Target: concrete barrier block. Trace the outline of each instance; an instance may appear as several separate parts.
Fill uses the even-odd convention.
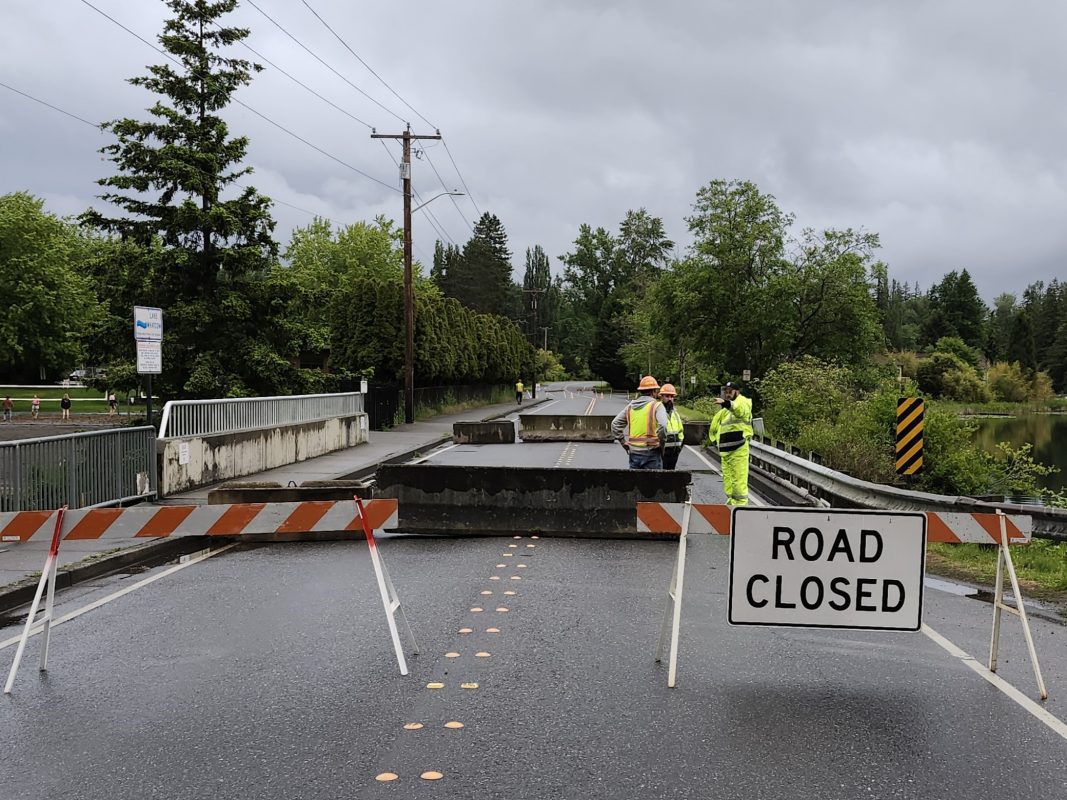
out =
[[[355,494],[366,500],[373,496],[373,488],[360,481],[346,480],[307,481],[298,486],[285,486],[275,482],[230,482],[208,491],[208,505],[251,503],[295,502],[306,501],[340,501],[351,500]]]
[[[520,416],[520,438],[525,442],[552,442],[569,441],[612,442],[611,425],[614,415],[571,415],[531,414]]]
[[[636,502],[685,502],[691,480],[690,473],[682,471],[637,471],[622,469],[578,469],[462,466],[434,464],[384,465],[376,473],[378,496],[399,500],[399,532],[428,534],[481,535],[543,534],[561,536],[627,538],[663,538],[662,534],[639,533],[636,527]]]
[[[685,421],[683,424],[684,438],[684,444],[701,446],[706,442],[710,425],[709,421]]]
[[[459,422],[453,423],[453,441],[457,444],[513,444],[516,440],[514,423],[506,420],[499,421]]]

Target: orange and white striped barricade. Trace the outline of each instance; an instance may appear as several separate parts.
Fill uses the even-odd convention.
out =
[[[42,575],[4,692],[9,694],[28,638],[40,632],[44,634],[41,656],[41,671],[46,669],[60,541],[105,539],[164,538],[175,536],[248,537],[279,536],[299,538],[301,534],[361,531],[373,541],[372,529],[395,527],[398,516],[398,501],[394,499],[373,499],[357,510],[347,501],[316,501],[187,506],[137,506],[126,508],[61,509],[57,511],[0,512],[0,543],[22,543],[41,536],[55,520],[51,544]],[[46,585],[48,590],[44,616],[34,620]]]
[[[29,637],[39,631],[42,635],[42,641],[39,671],[46,672],[49,647],[51,624],[54,617],[54,601],[58,556],[66,509],[65,505],[54,513],[56,519],[50,547],[37,589],[35,593],[4,689],[5,694],[11,693],[16,675]],[[44,615],[39,619],[35,618],[46,588],[47,592]]]
[[[677,660],[686,554],[686,545],[693,505],[689,500],[683,504],[682,520],[679,532],[679,545],[667,597],[655,662],[661,663],[668,629],[670,629],[670,641],[668,671],[668,687],[674,688],[676,680]]]
[[[125,539],[134,538],[146,539],[196,535],[216,537],[286,536],[291,538],[330,532],[350,532],[355,535],[363,531],[363,522],[351,503],[347,500],[174,506],[134,506],[126,508],[101,508],[68,510],[66,514],[63,540]],[[0,512],[0,542],[24,542],[44,534],[55,511]],[[395,528],[398,504],[397,499],[373,499],[365,503],[364,510],[371,529]]]
[[[1024,515],[1006,515],[998,511],[994,514],[955,512],[926,512],[927,528],[927,542],[957,544],[964,543],[997,544],[998,556],[993,625],[988,666],[991,672],[996,672],[1002,612],[1006,611],[1020,617],[1041,699],[1047,699],[1047,691],[1041,671],[1009,546],[1029,544],[1032,534],[1032,518]],[[679,555],[675,568],[676,577],[684,572],[685,539],[688,534],[700,533],[730,535],[733,523],[732,507],[721,504],[670,503],[637,503],[637,530],[648,533],[679,537]],[[1003,602],[1004,574],[1005,570],[1011,583],[1018,607],[1009,606]],[[675,597],[676,578],[672,576],[671,587],[668,592],[668,609],[673,601],[675,613],[680,613],[680,589]],[[673,656],[667,685],[674,686],[674,660]],[[672,633],[672,650],[676,650],[678,629],[676,624]],[[663,629],[656,661],[662,657]]]
[[[370,523],[361,498],[354,496],[357,512],[364,531],[383,604],[391,637],[401,674],[406,677],[409,673],[396,621],[396,612],[399,611],[404,627],[411,642],[413,655],[419,655],[419,649],[402,605],[384,562],[380,556]]]

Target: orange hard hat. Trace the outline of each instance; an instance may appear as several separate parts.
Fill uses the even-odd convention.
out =
[[[673,384],[665,383],[660,390],[660,395],[677,396],[677,392]]]
[[[654,377],[650,375],[641,378],[641,380],[638,386],[638,391],[655,390],[660,388],[658,383]]]

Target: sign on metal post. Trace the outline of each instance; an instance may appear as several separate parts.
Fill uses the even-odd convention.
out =
[[[140,340],[136,342],[137,350],[137,372],[140,374],[161,374],[162,370],[162,362],[161,343],[158,341],[146,341]]]
[[[746,382],[751,381],[751,370],[745,369],[742,373],[742,380]]]
[[[877,511],[738,507],[733,510],[728,621],[734,625],[777,626],[918,631],[922,623],[923,588],[926,542],[926,515],[918,512],[881,512]]]
[[[924,400],[920,398],[899,398],[897,408],[896,439],[896,473],[904,475],[912,475],[921,472],[923,468],[924,420]]]
[[[163,325],[161,308],[134,306],[134,340],[139,341],[153,341],[158,342],[162,341]]]

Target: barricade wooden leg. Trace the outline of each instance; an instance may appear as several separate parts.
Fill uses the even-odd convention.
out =
[[[40,668],[42,672],[46,669],[50,628],[53,614],[54,592],[57,568],[59,543],[61,539],[63,523],[67,507],[65,506],[58,510],[55,527],[48,555],[27,618],[4,689],[4,694],[10,694],[29,638],[43,622],[44,639],[43,641]],[[46,586],[48,590],[45,613],[40,620],[36,617]]]
[[[995,594],[994,595],[994,619],[989,662],[990,671],[996,672],[1001,616],[1001,612],[1006,611],[1014,614],[1020,618],[1032,665],[1036,682],[1039,690],[1040,699],[1046,700],[1048,696],[1027,616],[1023,599],[1009,546],[1005,514],[997,510],[1000,521],[1000,541],[998,545],[998,555]],[[1018,607],[1014,609],[1003,602],[1003,573],[1006,569]]]
[[[379,555],[373,533],[366,518],[361,499],[356,495],[354,499],[368,545],[372,562],[386,615],[391,638],[401,674],[405,676],[409,673],[396,621],[396,611],[400,611],[404,624],[413,643],[414,655],[419,652],[401,603],[384,564]]]
[[[687,500],[684,506],[682,522],[676,561],[669,590],[656,657],[656,663],[661,662],[668,626],[670,622],[670,642],[668,668],[668,687],[674,688],[676,682],[677,660],[684,579],[687,538],[690,522],[692,507],[691,501]]]

